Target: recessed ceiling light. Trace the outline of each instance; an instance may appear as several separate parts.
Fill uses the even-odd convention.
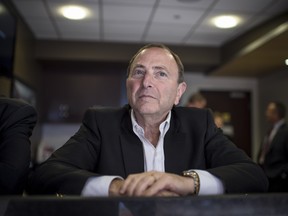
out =
[[[288,67],[288,59],[287,60],[286,58],[285,63]]]
[[[212,19],[213,24],[217,27],[220,28],[231,28],[235,27],[239,24],[240,20],[240,18],[235,16],[229,15],[221,15],[223,16],[219,16]]]
[[[87,17],[89,13],[88,9],[84,7],[75,5],[67,5],[69,6],[64,6],[60,8],[60,12],[65,18],[75,20],[79,20],[83,19]]]

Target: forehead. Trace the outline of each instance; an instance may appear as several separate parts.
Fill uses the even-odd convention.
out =
[[[156,63],[161,63],[165,62],[167,64],[175,64],[176,66],[176,62],[173,56],[169,51],[162,48],[156,47],[151,47],[153,48],[148,48],[144,50],[141,51],[136,57],[133,63],[145,60]]]
[[[275,103],[270,103],[268,106],[268,110],[272,111],[276,110],[276,106]]]

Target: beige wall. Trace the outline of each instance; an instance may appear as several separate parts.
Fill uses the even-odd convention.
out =
[[[2,96],[9,97],[10,95],[10,91],[12,82],[9,78],[2,76],[0,76],[0,95]]]
[[[41,95],[40,96],[41,90],[41,77],[40,68],[39,64],[35,61],[34,55],[35,39],[33,35],[26,25],[20,20],[18,20],[17,25],[17,32],[15,44],[15,52],[13,70],[14,79],[18,80],[29,87],[35,94],[36,104],[36,108],[39,116],[41,113],[41,109],[39,108],[41,104],[39,103]],[[36,154],[36,150],[37,146],[40,141],[41,137],[41,127],[39,121],[33,132],[31,139],[31,143],[32,157]]]
[[[39,74],[40,67],[36,61],[34,56],[35,44],[35,40],[33,35],[23,22],[19,21],[17,27],[17,31],[15,49],[14,65],[13,69],[14,73],[14,77],[21,80],[22,81],[27,85],[37,91],[39,88],[40,72]]]

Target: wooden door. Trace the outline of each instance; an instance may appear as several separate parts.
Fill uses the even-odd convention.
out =
[[[223,117],[224,121],[223,131],[238,147],[242,149],[251,157],[251,93],[247,91],[219,91],[203,90],[199,92],[207,99],[207,107],[212,109],[213,112],[219,114]]]

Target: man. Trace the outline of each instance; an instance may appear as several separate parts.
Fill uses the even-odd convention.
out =
[[[30,193],[47,194],[80,194],[84,196],[183,196],[195,194],[212,194],[262,192],[267,190],[267,180],[261,168],[250,160],[242,151],[238,149],[216,128],[210,110],[176,107],[186,87],[183,76],[184,71],[183,66],[178,56],[165,46],[152,44],[140,49],[131,60],[128,69],[128,75],[126,83],[129,105],[119,108],[93,108],[88,110],[83,119],[82,125],[79,130],[64,146],[59,149],[43,164],[32,174],[29,189]]]
[[[0,97],[0,195],[13,195],[15,194],[22,195],[28,175],[31,158],[30,149],[30,142],[29,138],[31,135],[37,120],[37,114],[34,108],[30,105],[17,99],[15,99]]]
[[[271,126],[271,130],[269,130],[268,134],[264,138],[261,150],[259,156],[259,163],[263,168],[269,180],[269,192],[288,192],[288,131],[288,127],[285,121],[285,116],[286,110],[284,104],[277,102],[270,102],[267,107],[266,112],[266,117]]]
[[[186,106],[189,107],[204,108],[205,108],[207,104],[207,100],[206,99],[202,94],[198,93],[193,93],[195,94],[192,94],[189,98]]]

